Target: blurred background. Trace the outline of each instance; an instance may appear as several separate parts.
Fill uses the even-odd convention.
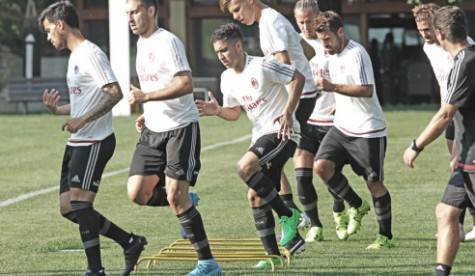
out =
[[[418,33],[411,12],[412,7],[420,1],[413,0],[318,0],[322,10],[332,9],[340,13],[344,19],[346,32],[350,38],[364,45],[371,56],[377,82],[378,95],[383,105],[434,103],[439,101],[438,88],[429,63],[422,50],[423,42]],[[53,84],[64,83],[69,52],[65,51],[58,52],[47,42],[45,34],[40,33],[37,27],[37,15],[55,0],[0,0],[0,113],[22,113],[43,111],[41,103],[34,99],[16,101],[14,95],[16,90],[15,85],[23,87],[26,80],[42,83]],[[224,69],[217,59],[209,42],[210,33],[220,25],[232,21],[218,9],[217,0],[159,0],[159,26],[169,30],[176,34],[184,43],[194,77],[215,80],[213,88],[218,88],[219,75]],[[114,26],[109,17],[110,6],[115,4],[117,0],[71,0],[77,8],[81,19],[81,29],[87,38],[98,45],[109,55],[111,48],[109,34]],[[441,4],[456,4],[461,6],[468,15],[471,36],[475,37],[475,0],[467,0],[461,1],[447,0],[445,1],[432,1]],[[248,52],[254,55],[260,55],[257,25],[242,27]],[[286,16],[297,29],[292,13],[295,0],[263,0]],[[130,33],[128,42],[130,46],[130,83],[136,83],[135,61],[137,37]]]

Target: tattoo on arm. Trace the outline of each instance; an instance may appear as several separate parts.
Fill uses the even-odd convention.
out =
[[[100,102],[96,106],[96,107],[85,115],[87,122],[93,121],[101,117],[110,111],[123,97],[121,89],[118,83],[114,82],[106,85],[102,87],[103,96]]]

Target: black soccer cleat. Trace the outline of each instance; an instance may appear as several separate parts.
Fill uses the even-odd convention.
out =
[[[129,276],[130,274],[134,269],[141,254],[145,247],[148,243],[145,237],[136,235],[132,233],[131,236],[131,240],[132,239],[130,248],[124,251],[125,267],[122,275],[125,276]]]
[[[104,273],[104,268],[100,269],[99,271],[95,272],[89,270],[84,273],[84,276],[106,276],[105,271]]]
[[[288,251],[290,255],[298,254],[304,251],[305,249],[305,240],[297,233],[296,237],[289,242],[285,247]]]

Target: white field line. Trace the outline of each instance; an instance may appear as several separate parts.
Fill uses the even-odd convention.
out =
[[[4,201],[0,201],[0,208],[15,204],[19,202],[24,201],[37,196],[55,191],[59,189],[58,185],[43,189],[24,194],[18,196]],[[252,135],[246,135],[229,141],[221,142],[206,146],[202,148],[201,152],[204,152],[222,147],[229,145],[235,144],[249,140]],[[130,168],[125,168],[106,173],[103,174],[102,178],[106,178],[114,176],[128,171]]]

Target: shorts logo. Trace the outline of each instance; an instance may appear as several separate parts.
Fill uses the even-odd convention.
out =
[[[179,176],[185,175],[185,172],[181,169],[177,171],[176,170],[176,175]]]
[[[92,184],[93,186],[98,187],[99,187],[99,181],[93,181]]]
[[[251,84],[254,89],[258,89],[259,83],[258,85],[258,81],[254,78],[251,78]]]
[[[74,68],[74,72],[75,74],[79,74],[79,69],[78,65],[75,65]]]
[[[80,183],[81,181],[78,175],[75,175],[71,180],[71,182]]]
[[[262,147],[257,147],[256,150],[262,155],[264,152],[264,148]]]

